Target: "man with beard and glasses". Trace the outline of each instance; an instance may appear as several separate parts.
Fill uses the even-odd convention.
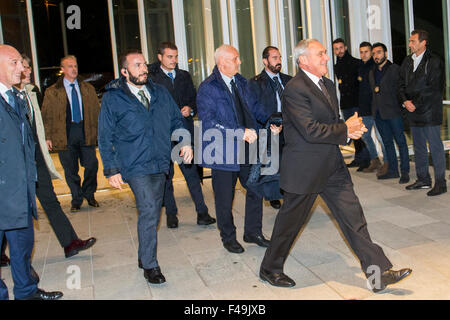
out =
[[[402,117],[401,104],[397,94],[399,74],[399,66],[390,62],[387,58],[387,49],[385,45],[381,43],[374,43],[372,49],[373,58],[376,66],[369,74],[369,80],[373,92],[372,103],[372,116],[375,118],[376,124],[382,138],[386,152],[385,156],[388,163],[388,170],[386,174],[378,176],[378,179],[389,179],[400,178],[399,183],[404,184],[409,182],[409,172],[410,170],[408,149],[404,133],[404,129]],[[399,175],[398,161],[394,143],[394,139],[397,144],[400,156],[400,167],[401,175]]]
[[[166,88],[154,82],[148,78],[147,64],[143,55],[138,51],[130,51],[120,58],[120,67],[121,77],[108,84],[103,99],[99,119],[99,147],[104,169],[104,173],[112,187],[122,189],[123,182],[128,182],[135,197],[139,216],[137,225],[139,246],[138,251],[138,266],[144,269],[144,276],[151,284],[163,284],[166,280],[162,273],[157,260],[157,229],[159,222],[166,180],[166,176],[169,172],[172,148],[171,139],[173,131],[184,128],[182,115],[179,108]],[[193,156],[191,145],[186,145],[181,148],[180,155],[186,163],[191,163]]]
[[[91,207],[100,207],[94,196],[97,186],[98,161],[96,155],[98,117],[100,106],[95,89],[92,85],[82,80],[78,75],[78,64],[75,56],[70,55],[61,59],[61,69],[63,76],[54,84],[46,90],[42,107],[42,115],[49,151],[58,151],[61,164],[64,169],[65,178],[72,195],[71,212],[80,211],[84,197]],[[82,184],[79,174],[79,160],[84,169],[84,178]]]
[[[279,49],[272,46],[268,46],[263,51],[262,56],[262,60],[265,67],[263,71],[258,75],[249,80],[248,84],[250,89],[255,95],[257,99],[264,107],[267,114],[272,115],[279,113],[281,113],[281,103],[282,93],[288,81],[292,78],[291,76],[280,72],[282,67],[281,60],[281,55]],[[279,200],[273,200],[269,202],[273,208],[278,209],[282,206]],[[283,135],[280,135],[280,150],[283,144]],[[271,124],[272,128],[277,126]],[[265,122],[260,125],[265,125]],[[278,129],[281,130],[282,126]]]
[[[359,93],[358,70],[362,62],[358,59],[354,58],[349,52],[344,40],[341,37],[333,41],[332,46],[334,54],[336,57],[336,64],[334,65],[334,69],[338,84],[340,95],[340,108],[345,121],[355,114],[355,112],[360,112],[359,105]],[[370,166],[370,155],[364,143],[361,139],[353,141],[355,149],[355,156],[353,161],[346,166],[351,167],[358,167],[357,171],[362,171]]]

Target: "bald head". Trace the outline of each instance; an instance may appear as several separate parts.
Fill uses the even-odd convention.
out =
[[[218,68],[220,72],[227,76],[231,78],[232,77],[239,72],[239,67],[241,63],[239,52],[232,46],[225,44],[216,49],[215,54],[215,61]]]
[[[19,52],[13,47],[8,45],[0,45],[0,82],[9,88],[16,84],[20,83],[21,79],[21,74],[24,70],[23,63],[22,64],[23,59]]]

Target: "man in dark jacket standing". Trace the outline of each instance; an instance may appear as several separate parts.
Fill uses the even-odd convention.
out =
[[[163,42],[160,46],[158,56],[159,61],[149,66],[149,76],[154,82],[163,86],[167,89],[180,109],[185,127],[189,130],[192,140],[194,136],[194,127],[193,116],[197,113],[196,102],[196,91],[191,77],[188,72],[178,68],[178,49],[175,44],[168,42]],[[179,167],[185,178],[191,197],[194,202],[197,214],[197,224],[202,225],[209,225],[217,221],[208,214],[208,209],[204,200],[198,168],[196,164],[184,164],[180,163]],[[172,179],[174,175],[174,165],[172,161],[166,183],[164,197],[164,205],[166,209],[167,225],[170,228],[178,228],[177,210]]]
[[[292,77],[286,74],[280,72],[282,67],[281,60],[281,55],[277,47],[270,46],[263,49],[262,58],[265,68],[260,74],[249,80],[248,84],[250,89],[255,95],[259,103],[263,105],[268,115],[272,115],[277,113],[281,113],[281,99],[283,90],[287,83]],[[278,209],[282,206],[279,200],[274,200],[269,202],[273,208]],[[280,147],[282,147],[283,142],[280,140]],[[261,123],[261,125],[265,125],[267,123]],[[279,139],[282,140],[282,134]]]
[[[358,71],[361,61],[351,56],[343,39],[339,38],[333,41],[333,51],[337,59],[334,69],[338,84],[340,93],[340,107],[345,121],[356,113],[354,112],[360,112],[359,107],[359,92]],[[363,141],[359,140],[354,140],[355,152],[355,158],[347,167],[358,167],[358,172],[370,166],[370,155]]]
[[[151,283],[160,284],[166,281],[161,271],[156,257],[157,249],[157,233],[166,179],[166,175],[169,171],[171,156],[171,136],[175,130],[184,128],[182,117],[178,107],[166,89],[148,79],[148,73],[147,64],[143,55],[137,51],[126,53],[120,60],[120,67],[121,77],[111,82],[107,87],[107,91],[103,97],[99,120],[99,148],[104,167],[104,174],[108,179],[111,186],[120,189],[123,182],[128,182],[135,197],[139,215],[138,222],[138,262],[140,267],[144,269],[144,277]],[[181,148],[180,156],[184,157],[184,161],[188,163],[192,160],[192,149],[190,145],[186,145]]]
[[[387,49],[385,45],[381,43],[375,43],[372,50],[373,56],[376,66],[369,74],[369,80],[373,91],[372,108],[372,113],[383,140],[386,151],[386,156],[388,163],[388,173],[378,176],[378,179],[389,179],[400,178],[399,183],[404,184],[409,182],[409,173],[410,169],[408,147],[404,133],[404,129],[401,111],[401,104],[398,99],[397,91],[399,71],[399,66],[390,62],[387,58]],[[400,156],[400,162],[401,176],[399,175],[397,155],[394,144],[394,139],[397,144]]]
[[[430,196],[436,196],[447,192],[445,176],[445,155],[440,130],[443,118],[444,67],[440,58],[427,49],[428,39],[428,32],[421,30],[414,30],[409,40],[409,47],[412,53],[403,61],[400,72],[398,92],[400,99],[407,111],[407,118],[410,124],[414,148],[417,180],[414,184],[406,186],[407,190],[431,188],[431,178],[429,172],[429,166],[427,144],[429,144],[435,172],[435,187],[426,194]]]
[[[10,244],[11,266],[11,272],[14,283],[14,298],[28,300],[53,300],[61,298],[63,294],[59,292],[46,292],[38,288],[36,282],[30,271],[32,250],[34,245],[34,233],[33,218],[37,219],[36,192],[37,171],[35,161],[35,144],[31,128],[28,123],[27,116],[27,108],[23,100],[18,97],[19,92],[12,86],[20,82],[22,73],[24,69],[20,53],[13,47],[6,45],[0,45],[0,196],[0,248],[4,234]],[[8,290],[3,280],[0,278],[0,300],[5,300],[9,298]]]
[[[236,239],[236,228],[233,221],[232,209],[235,187],[238,178],[243,186],[247,189],[245,211],[244,242],[255,243],[262,247],[268,247],[269,241],[262,235],[262,197],[248,189],[246,185],[250,170],[250,160],[248,151],[257,138],[258,121],[261,123],[267,120],[268,115],[257,101],[248,87],[247,80],[238,73],[241,62],[238,51],[234,47],[227,45],[222,45],[216,50],[215,55],[216,66],[210,76],[199,87],[197,98],[197,104],[204,140],[214,134],[214,140],[211,144],[203,141],[202,150],[202,166],[211,168],[217,221],[223,245],[230,253],[241,253],[245,250]],[[240,161],[238,154],[245,154],[245,161]],[[245,147],[241,145],[241,141],[245,141]]]

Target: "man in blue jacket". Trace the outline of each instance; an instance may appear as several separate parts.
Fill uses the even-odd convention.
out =
[[[235,187],[238,178],[243,186],[247,189],[245,211],[244,242],[255,243],[260,246],[267,247],[270,242],[262,235],[262,198],[247,188],[246,183],[250,169],[250,159],[248,151],[257,138],[258,121],[263,124],[269,116],[264,110],[263,106],[257,102],[253,94],[249,89],[246,79],[238,73],[241,62],[238,51],[234,47],[227,45],[222,45],[216,50],[215,55],[216,66],[210,76],[200,85],[197,95],[198,116],[201,123],[203,135],[202,165],[212,169],[212,184],[214,193],[217,222],[223,244],[228,251],[234,253],[241,253],[245,250],[236,239],[236,228],[233,221],[232,209]],[[238,154],[244,154],[245,149],[245,161],[238,161]],[[216,138],[210,143],[205,142],[212,135]],[[245,148],[242,145],[245,140]]]
[[[11,270],[14,286],[13,290],[15,299],[26,300],[53,300],[61,298],[63,294],[59,292],[46,292],[38,288],[36,282],[31,273],[31,256],[34,244],[34,230],[32,219],[37,217],[37,210],[35,197],[36,191],[37,172],[35,161],[35,144],[32,132],[27,119],[27,108],[23,100],[18,97],[19,91],[12,86],[20,82],[21,74],[24,70],[21,54],[13,47],[6,45],[0,45],[0,196],[0,248],[5,234],[10,246]],[[5,300],[9,298],[8,290],[3,280],[0,278],[0,300]]]
[[[104,168],[104,173],[112,187],[122,189],[121,185],[125,182],[129,183],[136,200],[139,215],[138,222],[138,239],[139,243],[138,256],[139,267],[144,268],[144,277],[151,283],[160,284],[166,281],[161,271],[156,257],[157,247],[157,228],[159,221],[166,179],[169,169],[171,158],[171,137],[173,132],[178,129],[184,129],[182,117],[178,107],[166,89],[148,79],[148,73],[147,64],[143,55],[137,51],[132,51],[125,54],[120,61],[120,67],[121,77],[111,82],[107,87],[107,91],[103,97],[99,120],[99,148]],[[192,160],[192,149],[190,144],[182,147],[180,154],[187,164]]]

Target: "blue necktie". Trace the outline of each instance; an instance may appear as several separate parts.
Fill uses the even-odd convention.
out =
[[[72,91],[71,95],[72,99],[72,112],[73,122],[77,123],[81,122],[81,116],[80,105],[76,88],[74,83],[73,83],[69,85],[72,87]]]
[[[171,79],[173,84],[174,81],[174,77],[172,72],[169,72],[168,75]]]
[[[16,95],[14,94],[12,89],[9,90],[5,92],[8,97],[8,102],[13,109],[17,112],[18,112],[17,108],[17,104]]]

